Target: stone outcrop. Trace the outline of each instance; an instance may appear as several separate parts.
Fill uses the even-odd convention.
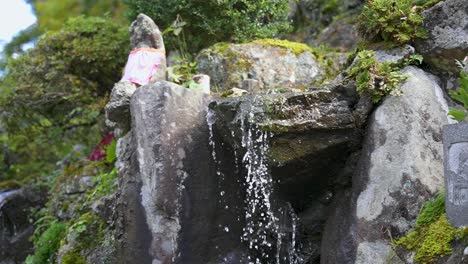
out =
[[[416,46],[417,52],[424,56],[424,61],[440,71],[454,75],[458,75],[459,70],[454,60],[462,60],[468,53],[468,2],[465,0],[446,0],[439,3],[423,12],[424,22],[424,27],[428,32],[428,38],[417,41]]]
[[[107,122],[109,126],[115,128],[119,128],[123,133],[127,132],[130,128],[131,124],[130,109],[130,99],[132,95],[136,89],[135,85],[127,81],[122,81],[115,84],[112,90],[109,101],[105,106],[105,110]]]
[[[356,48],[358,44],[361,39],[359,35],[355,24],[356,16],[345,17],[345,18],[334,21],[332,23],[322,30],[320,34],[314,44],[318,46],[321,45],[327,45],[328,47],[337,49],[343,52],[348,52],[352,51]]]
[[[27,255],[33,252],[33,245],[29,239],[32,235],[34,231],[34,227],[30,221],[31,210],[41,208],[45,203],[45,193],[28,187],[21,188],[23,189],[0,193],[0,221],[1,225],[0,232],[0,263],[4,264],[17,263],[21,263],[26,259]]]
[[[443,125],[448,123],[447,114],[447,106],[441,89],[433,77],[421,70],[413,67],[407,67],[402,71],[410,76],[401,87],[403,95],[398,97],[388,96],[370,117],[363,149],[353,181],[352,190],[341,194],[341,198],[334,202],[336,207],[327,222],[323,239],[321,264],[341,263],[346,264],[387,263],[392,253],[391,239],[402,236],[413,226],[422,204],[443,187],[443,161],[441,129]]]
[[[246,79],[254,79],[260,82],[258,85],[261,89],[265,89],[287,87],[307,87],[315,81],[319,80],[324,75],[324,71],[319,64],[316,57],[309,51],[305,51],[295,54],[291,49],[270,45],[256,44],[252,43],[246,44],[232,44],[220,43],[202,51],[197,58],[197,66],[198,72],[211,76],[211,90],[216,91],[220,90],[222,91],[234,88],[242,88],[242,82]]]

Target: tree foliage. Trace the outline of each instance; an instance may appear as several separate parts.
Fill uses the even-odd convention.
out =
[[[169,28],[179,15],[185,22],[184,31],[187,32],[187,43],[189,43],[191,52],[197,51],[201,48],[209,46],[217,42],[226,41],[235,41],[239,42],[254,38],[265,38],[275,36],[282,32],[289,30],[290,26],[287,19],[289,6],[287,0],[240,0],[236,1],[224,0],[208,0],[204,1],[190,0],[126,0],[130,10],[130,18],[133,19],[140,13],[144,13],[149,16],[163,29]],[[177,46],[176,39],[172,36],[167,36],[165,40],[169,47],[173,49]]]
[[[0,108],[3,112],[2,121],[5,130],[0,142],[8,156],[3,158],[3,176],[21,178],[36,175],[42,171],[53,168],[57,160],[69,152],[75,144],[87,145],[97,140],[99,120],[103,120],[103,108],[113,83],[119,80],[127,55],[129,43],[127,29],[102,18],[89,17],[91,18],[78,17],[69,20],[61,31],[47,33],[39,39],[35,47],[19,58],[10,60],[7,67],[7,73],[0,81],[1,96],[0,101]]]
[[[63,27],[63,25],[69,18],[80,15],[95,16],[101,16],[108,15],[115,22],[122,24],[128,24],[124,14],[127,10],[125,5],[122,0],[44,0],[46,1],[33,0],[29,1],[33,6],[35,12],[38,19],[38,25],[41,30],[57,30]]]

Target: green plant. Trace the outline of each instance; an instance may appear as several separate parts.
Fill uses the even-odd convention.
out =
[[[86,199],[86,201],[90,202],[91,201],[95,201],[100,198],[111,194],[116,191],[117,185],[117,169],[114,168],[113,170],[107,173],[103,173],[99,175],[94,178],[94,182],[96,183],[96,186],[88,192]]]
[[[77,144],[88,146],[95,144],[94,139],[98,137],[100,128],[104,120],[103,108],[106,103],[110,87],[121,78],[121,72],[126,60],[129,43],[127,29],[103,18],[88,17],[90,18],[79,17],[68,20],[61,31],[47,33],[39,39],[36,45],[23,56],[10,60],[7,66],[7,74],[0,79],[0,107],[5,113],[2,117],[2,125],[5,129],[0,138],[0,145],[4,146],[12,159],[4,161],[5,172],[1,174],[3,179],[13,178],[19,180],[36,177],[42,174],[47,174],[55,168],[55,163],[73,150],[73,146]]]
[[[421,209],[421,211],[416,221],[415,229],[410,232],[405,236],[394,241],[395,245],[404,247],[406,249],[415,251],[415,261],[420,264],[428,264],[435,263],[439,257],[448,255],[452,252],[451,243],[453,240],[462,238],[464,234],[462,229],[458,229],[450,225],[445,214],[445,196],[444,192],[440,192],[434,199],[425,203]]]
[[[427,37],[426,31],[421,27],[423,23],[423,19],[419,12],[424,8],[415,4],[416,0],[368,0],[359,17],[357,27],[361,34],[368,40],[375,42],[383,41],[389,45],[394,46],[412,42],[415,38],[423,38]]]
[[[467,120],[467,114],[466,110],[468,110],[468,58],[467,56],[463,62],[458,62],[459,67],[461,68],[460,75],[460,88],[456,91],[450,90],[450,94],[453,99],[463,104],[465,110],[451,109],[448,114],[452,116],[457,121]]]
[[[111,164],[114,163],[117,157],[116,149],[117,147],[117,141],[114,139],[109,145],[105,147],[106,157],[106,161]]]
[[[241,42],[249,39],[271,37],[287,31],[291,28],[288,19],[288,0],[239,0],[235,1],[223,0],[208,0],[204,1],[188,0],[127,0],[130,11],[130,18],[133,19],[140,13],[144,13],[151,17],[162,28],[166,28],[170,27],[174,19],[180,16],[184,18],[185,24],[187,42],[191,45],[187,48],[192,52],[197,52],[202,48],[210,46],[215,43],[223,41],[236,41]],[[165,41],[170,49],[176,49],[177,38],[173,36],[167,36]]]
[[[47,224],[47,229],[33,240],[34,247],[35,251],[33,255],[29,255],[24,263],[29,264],[44,264],[55,263],[56,253],[59,249],[60,243],[65,234],[66,229],[66,225],[57,221],[58,220],[53,220]]]
[[[356,82],[357,91],[362,95],[369,96],[373,102],[378,103],[386,94],[400,95],[399,84],[408,77],[399,71],[401,64],[394,64],[386,62],[381,63],[377,62],[374,51],[368,50],[364,50],[357,53],[354,64],[350,68],[345,74]]]

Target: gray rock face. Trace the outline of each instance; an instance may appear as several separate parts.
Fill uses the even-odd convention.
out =
[[[323,76],[324,72],[314,55],[308,51],[296,55],[288,49],[275,46],[268,46],[257,44],[218,44],[210,48],[203,50],[197,58],[198,72],[211,76],[211,87],[212,91],[221,90],[227,90],[233,88],[241,88],[243,80],[248,79],[253,79],[258,80],[260,89],[266,89],[282,87],[306,87]]]
[[[106,118],[108,120],[115,124],[115,127],[119,128],[125,132],[129,130],[131,125],[130,108],[130,99],[136,89],[135,85],[127,81],[122,81],[115,84],[112,91],[109,101],[105,106]]]
[[[468,122],[462,122],[462,123],[445,126],[443,130],[444,156],[445,179],[446,201],[446,209],[447,217],[451,224],[457,227],[468,226],[468,212],[467,208],[468,204],[468,197],[465,195],[468,190],[468,170],[467,166],[468,154],[468,137],[465,132],[468,131]]]
[[[33,224],[29,222],[31,210],[41,208],[45,203],[45,194],[31,188],[27,187],[19,190],[0,193],[0,223],[2,223],[0,230],[0,263],[23,263],[27,256],[33,252],[33,246],[29,239],[32,235],[34,231]]]
[[[356,24],[353,24],[356,18],[354,17],[346,17],[346,18],[334,21],[324,29],[322,31],[315,42],[316,45],[326,44],[329,47],[338,49],[342,52],[348,52],[354,50],[361,39],[356,28]]]
[[[443,187],[443,160],[441,127],[448,123],[447,114],[447,106],[441,89],[430,75],[419,69],[412,67],[407,67],[402,71],[410,76],[402,86],[403,95],[398,97],[387,97],[370,118],[358,168],[353,178],[353,189],[335,202],[336,208],[328,220],[323,239],[321,264],[344,263],[385,263],[391,252],[391,237],[395,238],[405,234],[414,223],[423,202]]]
[[[403,45],[405,46],[389,49],[391,50],[376,50],[375,52],[376,60],[380,62],[398,63],[403,61],[406,57],[407,58],[415,53],[415,48],[409,45]]]
[[[164,42],[162,36],[162,34],[158,27],[151,18],[143,14],[139,14],[136,20],[131,24],[130,29],[130,34],[131,36],[130,41],[131,49],[133,50],[139,48],[151,48],[165,50]],[[161,80],[166,80],[166,69],[167,65],[165,57],[150,81],[155,82]]]
[[[225,255],[222,251],[235,249],[239,242],[233,236],[240,228],[236,228],[238,214],[232,210],[227,211],[216,202],[219,196],[218,182],[219,178],[213,170],[212,156],[208,140],[209,134],[206,119],[206,107],[209,96],[201,91],[187,89],[172,83],[162,81],[151,85],[138,88],[131,100],[132,126],[132,133],[135,141],[133,171],[138,171],[139,179],[141,183],[141,198],[132,197],[142,204],[148,230],[151,237],[150,242],[141,244],[150,254],[149,262],[156,263],[208,263],[215,260],[219,263],[218,255]],[[229,219],[224,224],[229,224],[231,231],[227,234],[219,223],[220,219]],[[128,234],[138,234],[138,222],[131,222],[128,228],[136,230]],[[234,195],[237,184],[233,178],[228,191]],[[128,243],[138,238],[134,235]],[[136,219],[130,215],[129,220]]]
[[[417,42],[416,45],[417,52],[423,55],[425,62],[439,70],[458,75],[459,70],[454,61],[455,59],[462,60],[468,53],[468,2],[465,0],[448,0],[440,2],[422,13],[424,18],[424,26],[427,30],[429,34],[429,38]]]

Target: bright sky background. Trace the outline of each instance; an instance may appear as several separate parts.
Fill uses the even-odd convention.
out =
[[[35,23],[36,19],[32,11],[30,6],[25,1],[21,0],[0,0],[0,50],[3,49],[3,45],[11,40],[14,35],[20,31]]]

